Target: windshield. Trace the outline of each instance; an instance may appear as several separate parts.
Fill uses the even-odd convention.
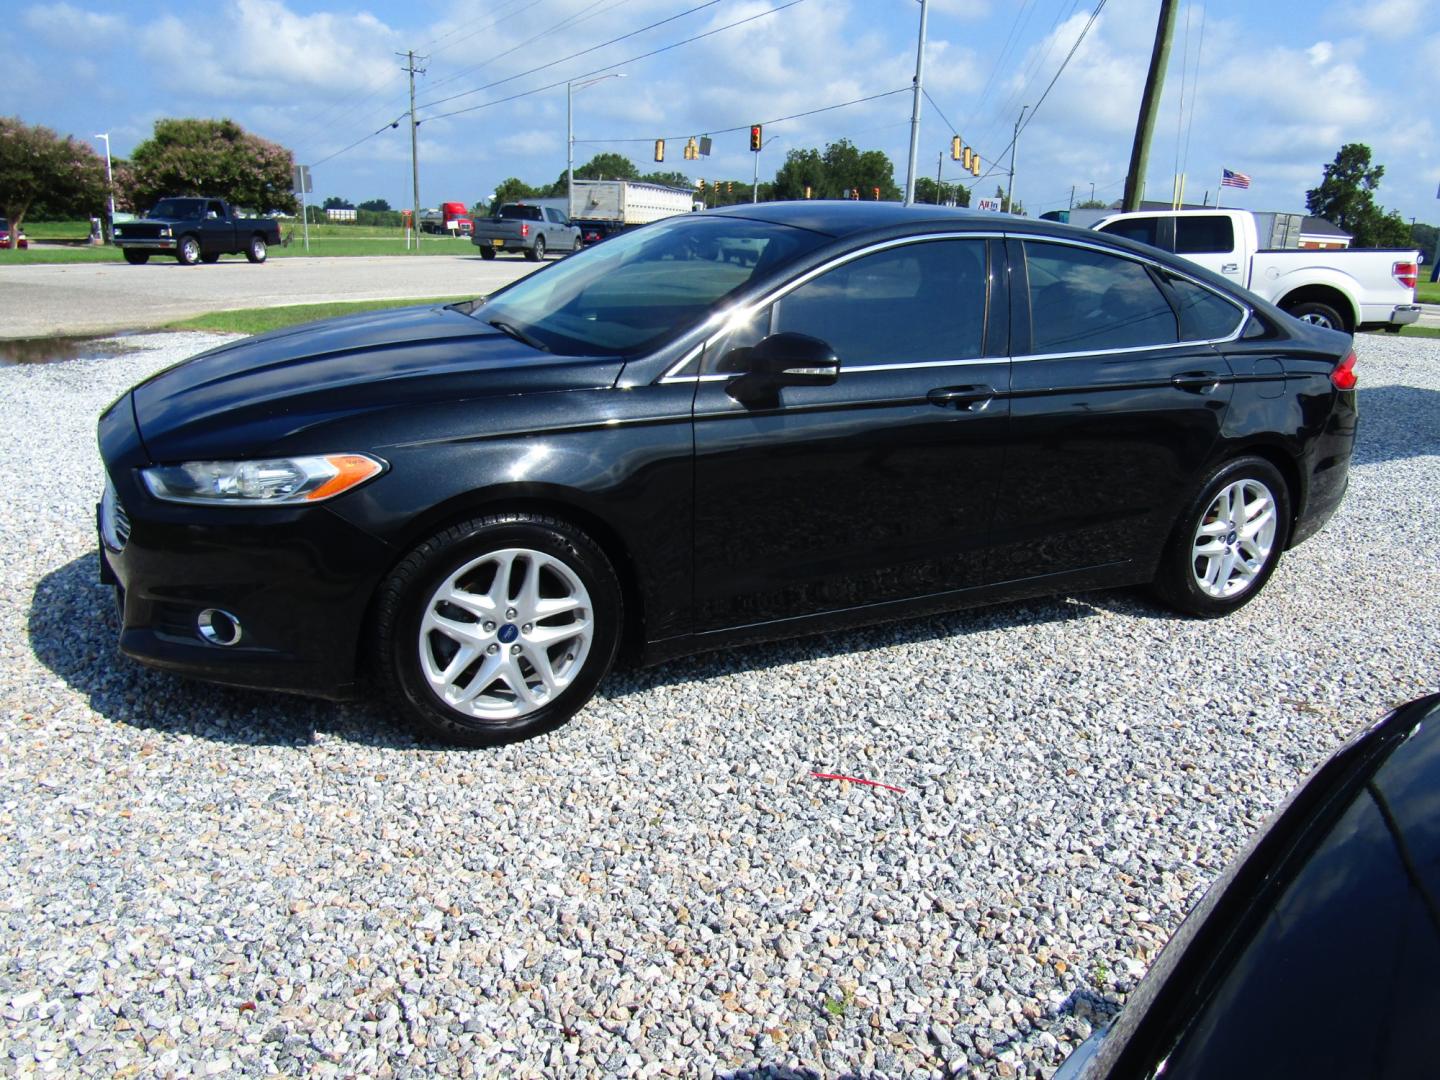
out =
[[[176,199],[162,199],[157,203],[148,216],[153,218],[183,220],[198,219],[203,217],[204,200],[198,199]]]
[[[621,356],[645,353],[701,322],[744,286],[832,239],[825,235],[787,226],[741,218],[680,215],[617,236],[515,284],[474,310],[473,317],[488,322],[499,321],[561,355]]]

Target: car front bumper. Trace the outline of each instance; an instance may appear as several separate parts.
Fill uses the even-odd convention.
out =
[[[119,651],[147,665],[214,682],[339,699],[354,696],[357,679],[357,657],[370,598],[393,558],[391,548],[321,507],[247,509],[182,506],[160,503],[138,488],[132,475],[119,477],[117,501],[128,519],[128,534],[118,547],[111,498],[98,506],[100,579],[116,588],[120,622]],[[234,620],[239,632],[233,644],[218,644],[203,632],[201,615],[216,610]]]
[[[177,247],[175,238],[141,239],[118,238],[115,242],[117,247],[122,249],[151,250],[173,250]]]

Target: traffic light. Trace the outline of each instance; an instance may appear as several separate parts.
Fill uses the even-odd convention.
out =
[[[876,202],[880,200],[880,186],[873,186],[872,191],[873,198]]]
[[[952,136],[951,149],[951,154],[952,160],[961,161],[962,153],[962,140],[958,135]]]
[[[973,153],[971,161],[971,171],[974,176],[979,176],[981,172],[981,161],[979,153]]]
[[[665,139],[658,139],[655,141],[654,156],[655,162],[663,162],[665,151]]]
[[[695,160],[699,158],[698,150],[695,139],[692,136],[687,142],[684,151],[684,158],[687,160]]]
[[[808,200],[812,198],[812,189],[810,185],[805,185],[804,190],[804,198]]]
[[[750,150],[754,152],[760,152],[763,146],[762,125],[751,125],[750,132]]]
[[[971,148],[965,146],[963,153],[962,165],[964,169],[968,171],[972,168],[972,164],[973,152]]]
[[[734,194],[734,182],[730,180],[727,184],[727,195]]]
[[[700,179],[697,184],[700,193],[703,198],[706,190],[706,182],[704,179]]]

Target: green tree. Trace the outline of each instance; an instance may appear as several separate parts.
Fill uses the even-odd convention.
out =
[[[133,186],[129,194],[134,203],[145,208],[164,196],[207,195],[222,198],[233,204],[262,213],[275,209],[293,214],[299,205],[291,190],[294,158],[289,150],[247,132],[229,119],[162,119],[155,122],[153,136],[136,147],[129,161]]]
[[[393,210],[387,200],[383,198],[375,198],[359,203],[356,210],[378,212],[383,213]]]
[[[104,163],[91,148],[69,137],[62,138],[50,129],[26,124],[17,117],[0,117],[0,213],[10,221],[10,246],[15,244],[26,215],[32,211],[53,216],[96,215],[101,213],[105,204],[106,190]]]
[[[1387,211],[1375,202],[1375,193],[1385,172],[1383,165],[1373,164],[1370,147],[1360,143],[1349,143],[1342,146],[1331,163],[1325,166],[1320,187],[1308,190],[1306,204],[1309,212],[1330,222],[1350,234],[1353,247],[1379,247],[1404,246],[1410,242],[1410,230],[1398,213]]]
[[[542,197],[542,192],[517,178],[511,177],[498,184],[495,189],[492,205],[497,207],[506,203],[531,198]]]
[[[997,185],[994,198],[1000,200],[1002,208],[1002,212],[1009,213],[1013,213],[1023,216],[1025,213],[1023,201],[1016,202],[1013,209],[1003,187]]]
[[[685,174],[678,172],[654,172],[639,177],[640,182],[683,188],[690,188],[694,186]]]
[[[348,200],[338,196],[330,196],[325,199],[322,204],[322,209],[326,210],[333,209],[342,209],[349,208],[351,205]]]
[[[605,180],[610,179],[637,180],[641,178],[638,168],[627,156],[613,152],[606,152],[595,155],[588,163],[574,167],[574,178],[578,180]],[[567,190],[567,173],[563,170],[551,186],[538,194],[550,197],[563,197]]]
[[[790,151],[774,179],[774,197],[778,199],[804,199],[808,186],[811,198],[845,198],[847,192],[859,191],[864,199],[873,198],[874,189],[879,187],[881,200],[898,200],[902,194],[895,183],[893,165],[887,155],[877,150],[861,151],[846,139],[826,145],[824,152],[811,149],[795,149]]]
[[[1073,209],[1105,209],[1109,208],[1109,204],[1099,199],[1087,199],[1075,204]]]
[[[970,203],[970,190],[960,184],[942,182],[937,190],[936,181],[927,177],[916,177],[915,202],[919,204],[949,204],[952,199],[958,207],[968,207]]]

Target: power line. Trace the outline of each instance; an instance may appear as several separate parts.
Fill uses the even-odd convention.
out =
[[[944,123],[955,136],[960,134],[957,127],[950,122],[938,105],[930,95],[928,91],[922,91],[925,98],[934,109]],[[986,155],[980,154],[972,144],[970,150],[983,160],[990,160]]]
[[[780,117],[759,121],[761,125],[773,125],[851,106],[911,91],[912,87],[907,86],[897,89]],[[577,144],[610,144],[653,143],[658,137],[648,136],[637,138],[613,138],[576,140]],[[710,135],[726,134],[749,129],[754,124],[748,123],[721,128],[699,128]],[[692,133],[676,135],[667,135],[657,139],[665,141],[675,141],[688,139]]]
[[[790,2],[669,45],[559,81],[506,97],[424,118],[426,122],[480,110],[559,87],[569,82],[593,76],[670,51],[681,46],[710,37],[730,29],[773,15],[804,2],[804,0],[790,0]],[[721,0],[710,0],[711,4]]]
[[[700,4],[636,30],[539,66],[472,89],[423,103],[420,108],[429,108],[486,90],[553,67],[604,48],[723,2],[725,0],[707,0]]]

